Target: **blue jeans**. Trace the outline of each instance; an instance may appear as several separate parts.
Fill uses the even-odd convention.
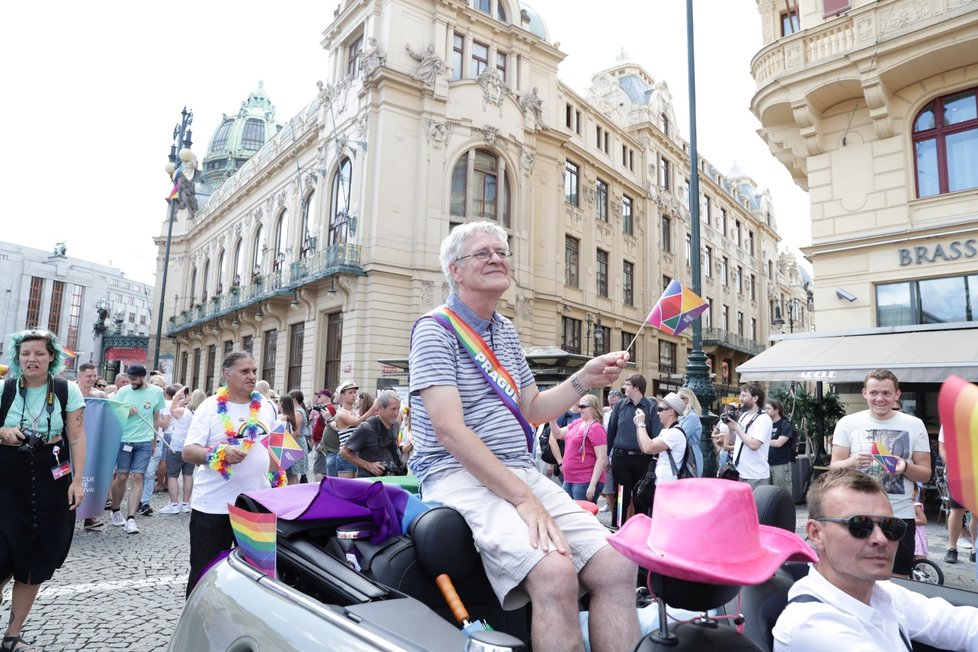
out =
[[[562,486],[565,492],[566,492],[575,500],[588,500],[586,494],[589,483],[572,483],[564,481]],[[596,502],[597,498],[602,492],[605,483],[598,482],[595,486],[595,492],[593,497],[589,502]]]
[[[360,468],[353,463],[346,460],[337,454],[335,454],[335,472],[355,472]],[[329,460],[327,458],[327,464],[329,464]],[[328,470],[327,471],[327,475],[329,475]]]
[[[140,504],[147,504],[150,502],[156,482],[156,478],[160,463],[164,456],[167,449],[163,442],[157,441],[156,448],[149,461],[146,472]]]

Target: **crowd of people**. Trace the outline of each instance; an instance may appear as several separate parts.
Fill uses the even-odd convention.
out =
[[[108,398],[129,405],[107,505],[112,524],[138,535],[138,518],[152,515],[150,498],[162,465],[169,502],[160,512],[169,515],[189,512],[190,563],[187,596],[212,560],[235,543],[227,508],[242,493],[323,478],[414,474],[422,500],[455,508],[469,524],[495,595],[507,610],[533,601],[532,641],[540,649],[583,649],[577,614],[580,586],[590,592],[590,645],[596,649],[631,649],[639,634],[634,592],[637,565],[608,544],[608,530],[574,501],[613,503],[612,524],[619,527],[633,513],[632,494],[642,484],[665,485],[703,472],[701,406],[689,389],[649,398],[646,377],[630,373],[603,408],[594,391],[616,382],[630,358],[624,350],[592,358],[561,384],[542,391],[536,386],[513,323],[495,310],[511,281],[506,232],[493,222],[475,222],[456,227],[441,244],[441,266],[451,290],[446,303],[420,318],[411,334],[409,406],[391,389],[372,397],[351,380],[317,391],[309,404],[299,389],[277,393],[262,379],[251,353],[234,350],[222,360],[219,389],[213,394],[167,382],[163,374],[135,364],[106,384],[91,364],[80,364],[76,383],[59,379],[65,356],[54,334],[27,330],[13,337],[11,375],[0,387],[0,588],[13,579],[12,605],[2,650],[31,650],[21,631],[39,588],[66,559],[74,528],[73,510],[81,503],[86,447],[83,412],[85,397]],[[862,392],[868,409],[841,418],[833,435],[831,469],[811,488],[806,532],[820,558],[811,575],[792,589],[793,600],[776,628],[777,650],[817,649],[827,631],[843,640],[897,650],[908,636],[957,645],[978,640],[978,621],[972,608],[946,609],[882,582],[892,575],[906,575],[913,559],[916,513],[913,488],[931,477],[930,447],[922,420],[894,409],[900,397],[897,376],[882,368],[867,375]],[[725,410],[710,439],[722,461],[722,475],[755,488],[772,482],[792,493],[790,466],[798,438],[778,401],[768,399],[759,383],[741,384],[737,409]],[[287,469],[258,441],[283,423],[308,455]],[[542,441],[532,423],[550,430],[546,444],[563,474],[540,463]],[[894,618],[880,622],[855,603],[876,606],[883,601]],[[891,469],[878,461],[874,444],[882,444],[895,461]],[[91,518],[84,527],[95,530],[103,523]],[[653,495],[639,510],[651,512]]]

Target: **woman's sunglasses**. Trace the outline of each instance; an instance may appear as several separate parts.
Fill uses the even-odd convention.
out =
[[[907,524],[904,520],[894,517],[881,517],[877,518],[863,515],[857,515],[847,518],[820,517],[813,520],[824,522],[840,523],[847,525],[850,534],[857,539],[867,539],[873,531],[874,525],[878,525],[886,538],[891,541],[897,541],[901,539],[907,528]]]
[[[106,386],[105,382],[100,384],[95,384],[94,387],[100,389],[105,388]]]
[[[586,404],[580,404],[578,405],[579,409],[583,409],[591,407],[589,405],[585,403]]]

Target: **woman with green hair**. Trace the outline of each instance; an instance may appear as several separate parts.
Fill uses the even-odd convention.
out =
[[[83,412],[84,399],[77,384],[55,377],[63,369],[65,356],[55,334],[44,330],[29,330],[14,334],[11,339],[11,375],[0,383],[0,455],[0,592],[12,578],[14,582],[9,621],[0,649],[27,652],[34,649],[20,634],[42,583],[51,578],[67,557],[74,528],[73,510],[80,505],[83,497],[82,478],[86,452]]]

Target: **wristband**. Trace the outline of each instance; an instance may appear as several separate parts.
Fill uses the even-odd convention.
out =
[[[207,465],[212,469],[216,471],[226,480],[230,479],[233,472],[226,460],[226,452],[229,445],[225,443],[210,447],[207,451],[206,460]]]
[[[571,385],[579,397],[583,397],[588,394],[588,390],[583,387],[580,383],[577,378],[577,374],[575,372],[570,378]]]

